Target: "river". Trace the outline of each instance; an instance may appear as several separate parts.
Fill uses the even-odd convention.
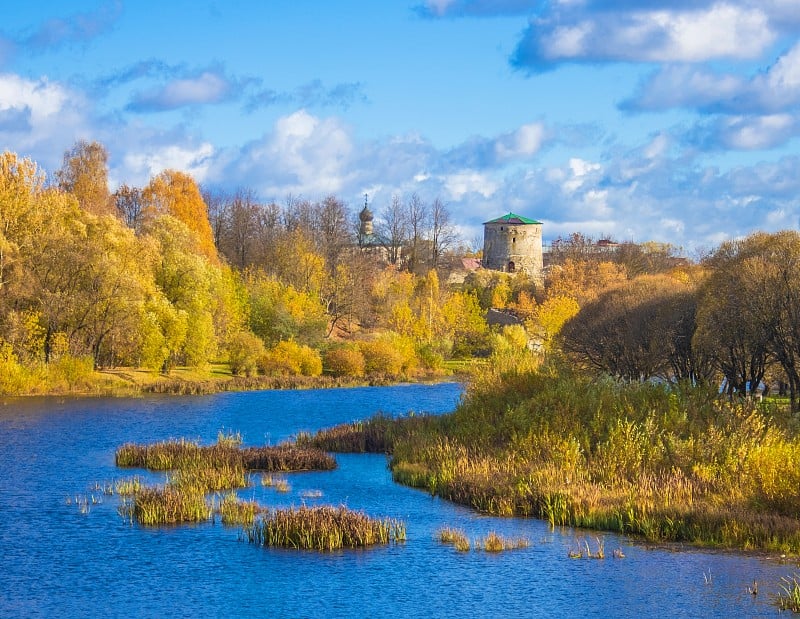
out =
[[[241,432],[245,445],[275,444],[296,434],[367,417],[378,411],[394,415],[411,411],[441,413],[454,409],[462,389],[457,383],[322,390],[227,393],[197,397],[149,397],[130,399],[14,399],[0,405],[0,615],[4,617],[415,617],[557,617],[580,616],[627,617],[759,617],[779,614],[771,602],[782,578],[800,571],[796,564],[760,556],[674,547],[656,548],[614,534],[602,534],[606,559],[569,559],[569,550],[587,542],[595,549],[598,533],[551,528],[533,519],[488,517],[392,482],[384,455],[337,455],[337,471],[286,475],[291,490],[285,494],[259,484],[239,491],[240,496],[271,506],[310,504],[344,505],[376,517],[402,518],[407,527],[407,542],[373,549],[324,553],[259,548],[240,540],[239,530],[218,524],[148,528],[129,524],[117,514],[118,499],[92,488],[137,473],[157,482],[164,476],[115,468],[114,452],[124,442],[146,443],[184,437],[212,443],[220,430]],[[508,537],[527,537],[530,547],[496,554],[477,551],[462,553],[437,541],[435,533],[445,526],[460,528],[474,541],[492,531]],[[611,557],[614,549],[621,550],[625,558]],[[757,596],[747,590],[757,580]]]

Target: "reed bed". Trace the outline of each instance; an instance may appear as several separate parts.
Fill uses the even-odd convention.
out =
[[[302,506],[298,508],[274,510],[256,520],[253,525],[245,528],[245,533],[250,543],[266,547],[278,547],[327,551],[348,548],[364,547],[406,540],[405,524],[397,520],[372,518],[363,513],[350,510],[344,507],[323,506],[311,507]]]
[[[699,388],[642,384],[624,385],[608,380],[588,380],[561,368],[545,368],[478,377],[455,412],[434,423],[386,430],[392,438],[391,470],[395,480],[492,515],[539,517],[556,526],[568,526],[633,534],[654,542],[680,541],[705,546],[766,550],[800,554],[800,467],[800,438],[797,421],[784,409],[774,405],[720,400],[715,393]]]
[[[304,432],[297,435],[294,443],[300,447],[309,447],[337,453],[378,453],[392,455],[396,441],[408,441],[412,437],[422,434],[441,431],[443,423],[448,421],[447,416],[411,413],[407,416],[393,418],[380,412],[372,417],[362,421],[355,421],[320,430],[313,434]]]
[[[116,453],[116,465],[122,467],[133,467],[157,470],[238,467],[248,470],[275,471],[285,472],[319,470],[332,470],[336,468],[336,462],[334,458],[320,449],[290,445],[251,447],[244,448],[232,443],[228,438],[222,438],[223,442],[208,446],[201,446],[196,442],[183,439],[160,442],[149,445],[129,443],[121,446]]]
[[[244,501],[240,499],[233,493],[227,493],[219,503],[217,510],[224,525],[231,526],[250,526],[254,523],[256,515],[264,510],[256,501]]]
[[[207,521],[210,517],[212,512],[202,493],[170,486],[163,487],[147,487],[134,494],[131,499],[126,499],[120,506],[120,513],[131,521],[148,526]]]

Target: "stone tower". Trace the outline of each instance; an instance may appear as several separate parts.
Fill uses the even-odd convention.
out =
[[[510,273],[523,271],[536,280],[542,278],[543,261],[542,238],[542,223],[513,213],[509,213],[501,217],[484,223],[484,243],[482,264],[484,268]]]

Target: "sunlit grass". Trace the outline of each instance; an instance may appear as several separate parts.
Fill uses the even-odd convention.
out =
[[[293,508],[273,510],[261,517],[251,526],[244,529],[249,542],[262,546],[327,551],[343,548],[365,547],[381,544],[387,544],[391,541],[404,541],[406,536],[405,524],[400,521],[389,519],[378,519],[372,518],[363,513],[340,507],[323,506],[311,507],[302,506],[298,508]]]

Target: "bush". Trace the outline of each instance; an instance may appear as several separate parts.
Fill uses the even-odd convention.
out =
[[[266,375],[288,375],[319,376],[322,372],[322,361],[318,352],[310,347],[291,341],[284,341],[277,344],[260,358],[258,362],[259,368]]]
[[[19,395],[26,392],[29,388],[32,381],[29,373],[24,366],[20,364],[9,343],[3,342],[0,346],[0,394],[7,395]]]
[[[328,350],[324,357],[323,364],[325,370],[334,376],[355,377],[363,377],[365,373],[365,358],[361,351],[356,347],[340,347]]]
[[[365,364],[365,369],[368,374],[376,374],[388,376],[397,376],[411,373],[416,369],[417,361],[414,344],[410,338],[389,332],[374,340],[359,343],[359,348],[364,356]]]
[[[233,335],[228,345],[229,360],[231,371],[234,375],[238,375],[251,376],[256,374],[258,369],[258,360],[263,357],[266,351],[262,340],[251,332],[244,331]]]

